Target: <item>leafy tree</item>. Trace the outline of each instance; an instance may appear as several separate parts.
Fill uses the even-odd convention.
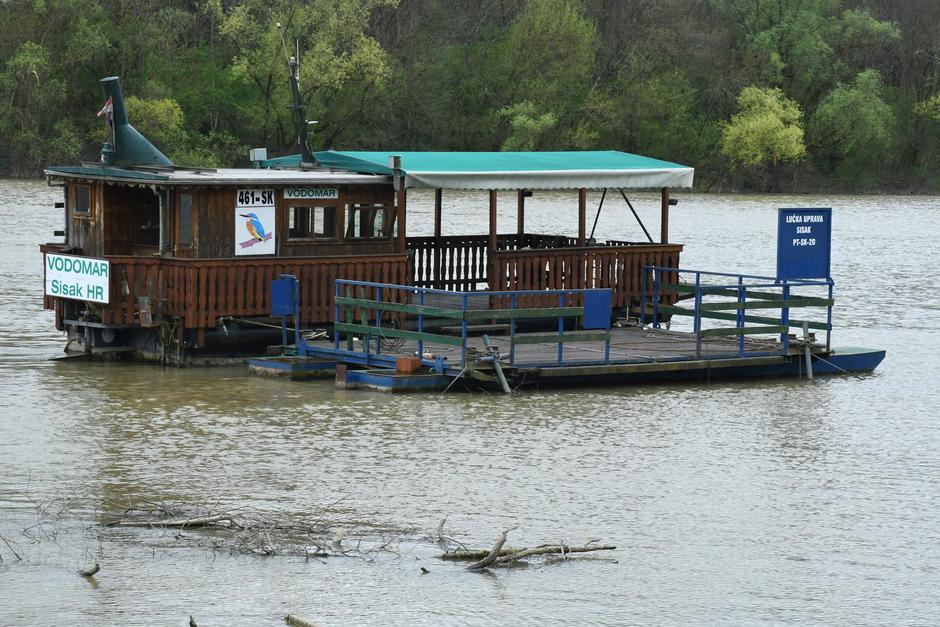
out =
[[[503,151],[531,151],[539,148],[540,138],[556,124],[558,118],[552,113],[538,114],[535,105],[528,101],[523,102],[501,109],[498,113],[509,120],[511,132],[501,147]]]
[[[785,97],[780,89],[770,89],[751,86],[743,89],[738,97],[739,111],[724,128],[722,133],[721,152],[734,162],[748,167],[771,166],[783,161],[800,161],[806,153],[802,123],[802,113],[797,103]]]
[[[940,94],[937,94],[915,104],[912,109],[917,114],[931,119],[940,122]]]
[[[311,115],[323,122],[318,129],[327,147],[339,140],[378,95],[389,75],[386,54],[374,39],[365,34],[369,17],[374,9],[393,0],[316,0],[300,4],[290,0],[243,0],[223,15],[221,34],[234,50],[231,69],[235,77],[258,91],[261,100],[250,99],[241,106],[244,123],[253,127],[251,135],[265,144],[289,145],[294,135],[288,106],[291,102],[286,56],[294,53],[293,43],[298,39],[302,45],[301,83],[303,100]]]
[[[890,132],[894,122],[894,113],[881,97],[883,87],[880,73],[875,70],[867,70],[858,74],[852,84],[840,84],[825,96],[813,116],[810,125],[810,134],[814,161],[825,171],[837,171],[841,177],[855,180],[865,173],[876,174],[889,148]]]

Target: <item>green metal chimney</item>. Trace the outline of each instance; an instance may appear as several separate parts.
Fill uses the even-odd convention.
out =
[[[113,127],[112,141],[106,142],[102,148],[101,155],[102,162],[106,164],[129,166],[154,166],[173,167],[173,163],[137,130],[129,124],[125,105],[120,84],[119,77],[113,76],[100,80],[103,97],[111,99]]]

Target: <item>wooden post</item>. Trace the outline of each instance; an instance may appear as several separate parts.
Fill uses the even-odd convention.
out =
[[[158,226],[159,228],[158,251],[161,256],[167,252],[169,245],[169,206],[168,202],[169,198],[169,190],[161,190],[155,193],[158,198]]]
[[[519,245],[522,245],[521,239],[525,233],[524,217],[525,207],[525,190],[521,189],[517,191],[517,233],[520,239]]]
[[[397,239],[397,244],[396,248],[398,253],[405,253],[407,249],[406,232],[406,189],[403,181],[397,193],[397,220],[398,224]]]
[[[488,250],[491,252],[495,252],[497,248],[497,190],[489,190],[489,235]]]
[[[438,240],[442,234],[441,228],[442,216],[442,189],[438,188],[435,192],[434,219],[434,237]]]
[[[580,188],[579,193],[578,218],[578,236],[577,245],[582,248],[586,243],[586,214],[587,192],[586,188]]]
[[[669,219],[669,188],[665,187],[661,189],[661,243],[665,244],[668,243]]]
[[[494,272],[495,266],[494,261],[494,257],[497,247],[497,190],[489,190],[489,235],[487,255],[487,279],[490,289],[494,289],[494,283],[495,279]]]

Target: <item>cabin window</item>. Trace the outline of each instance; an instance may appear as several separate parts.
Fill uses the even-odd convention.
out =
[[[82,216],[88,216],[90,213],[90,186],[79,185],[74,187],[74,200],[72,210],[74,214]]]
[[[292,206],[289,210],[288,239],[313,239],[334,238],[336,231],[336,222],[337,206]]]
[[[193,237],[192,228],[192,194],[180,193],[178,233],[178,244],[187,246],[191,246]]]
[[[149,194],[141,194],[139,201],[136,205],[135,236],[135,244],[143,246],[151,246],[155,247],[159,245],[160,221],[159,203],[157,195]]]
[[[390,211],[386,205],[379,203],[373,204],[349,204],[346,233],[346,239],[384,239],[390,237]]]

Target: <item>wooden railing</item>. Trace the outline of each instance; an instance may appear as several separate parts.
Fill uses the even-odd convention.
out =
[[[416,287],[468,291],[487,288],[487,261],[488,235],[449,236],[437,238],[432,236],[407,238],[408,249],[413,255],[413,283]],[[516,250],[524,248],[559,248],[576,246],[576,239],[565,236],[534,234],[515,234],[497,235],[497,250]]]
[[[682,245],[672,244],[650,244],[625,246],[605,246],[557,249],[501,251],[494,255],[494,275],[490,285],[490,290],[554,290],[608,288],[613,289],[612,306],[619,309],[627,308],[633,302],[639,302],[642,286],[643,266],[663,266],[678,267]]]
[[[109,324],[138,324],[140,320],[140,297],[148,297],[153,315],[180,317],[188,330],[217,327],[219,317],[254,317],[270,315],[270,282],[281,274],[294,274],[300,283],[300,310],[302,323],[327,323],[332,317],[333,284],[337,278],[395,283],[407,282],[411,276],[406,255],[378,255],[372,256],[298,258],[194,259],[117,256],[106,257],[111,263],[110,304],[93,306],[103,322]]]

